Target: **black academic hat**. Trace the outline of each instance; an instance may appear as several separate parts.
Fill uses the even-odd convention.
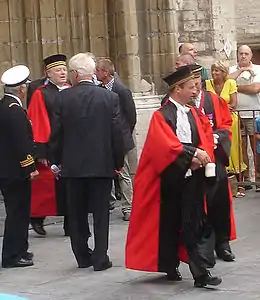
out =
[[[163,78],[164,81],[168,84],[169,88],[172,88],[189,80],[194,78],[194,76],[190,66],[183,66],[179,68],[174,72]]]
[[[190,67],[192,71],[193,75],[194,73],[194,78],[199,78],[201,75],[202,70],[202,66],[201,66],[197,64],[192,64],[194,65],[190,65]]]
[[[43,60],[45,67],[46,70],[48,70],[52,68],[57,66],[62,65],[66,66],[66,61],[67,57],[65,55],[61,54],[56,54],[51,56],[50,56],[46,58]]]

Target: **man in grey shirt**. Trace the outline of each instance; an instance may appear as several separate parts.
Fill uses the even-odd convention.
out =
[[[254,146],[254,116],[259,116],[260,104],[260,66],[252,64],[252,51],[248,45],[242,45],[238,50],[238,63],[230,68],[230,78],[235,79],[237,83],[238,87],[238,102],[237,109],[240,110],[240,114],[242,126],[241,132],[242,138],[242,142],[243,158],[245,163],[248,167],[246,171],[243,172],[244,181],[249,181],[249,159],[247,150],[248,148],[248,136],[250,140],[250,145],[253,152],[255,151]],[[246,185],[246,189],[251,189],[252,187],[250,184]],[[255,111],[255,115],[254,115],[252,111]]]

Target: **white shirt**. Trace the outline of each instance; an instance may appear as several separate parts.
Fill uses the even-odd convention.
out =
[[[239,93],[238,91],[237,96],[238,100],[237,107],[238,110],[260,110],[260,94],[247,94]],[[239,85],[248,85],[252,83],[256,83],[256,82],[260,83],[260,67],[259,65],[251,64],[252,70],[254,74],[252,77],[250,71],[245,71],[240,74],[236,80],[238,86]],[[240,116],[243,118],[251,118],[253,117],[253,113],[244,111],[245,112],[240,112]],[[240,66],[236,65],[235,65],[230,68],[230,73],[232,73],[238,70]],[[259,117],[259,112],[256,112],[255,115]]]
[[[189,122],[187,113],[191,110],[190,109],[184,105],[182,105],[177,102],[170,97],[169,96],[169,101],[173,103],[176,106],[177,110],[177,115],[176,130],[176,134],[181,143],[192,143],[192,138],[191,127]]]
[[[170,97],[169,96],[169,101],[173,103],[176,106],[177,110],[176,132],[176,134],[181,143],[187,143],[191,144],[192,142],[192,136],[191,127],[189,122],[187,113],[191,110],[190,109],[184,105],[182,105],[174,100]],[[188,169],[185,175],[185,178],[192,176],[192,172],[191,169]]]
[[[57,87],[59,92],[64,90],[70,87],[67,85],[59,86],[50,80],[48,81],[50,82]]]
[[[5,93],[5,95],[13,98],[18,102],[21,107],[23,107],[22,103],[19,97],[16,96],[11,94]]]

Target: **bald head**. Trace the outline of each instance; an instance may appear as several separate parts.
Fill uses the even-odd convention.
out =
[[[177,57],[176,62],[176,68],[178,68],[182,66],[191,65],[195,63],[195,61],[192,55],[188,53],[186,54],[182,54]]]
[[[197,55],[197,51],[194,45],[190,43],[186,43],[182,44],[180,48],[178,49],[180,49],[180,53],[181,55],[185,54],[189,54],[193,56],[192,57],[196,60]]]
[[[247,45],[243,45],[238,48],[238,63],[239,67],[249,67],[251,63],[252,57],[253,56],[251,48]]]

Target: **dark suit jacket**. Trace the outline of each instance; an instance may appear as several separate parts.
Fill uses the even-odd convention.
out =
[[[0,145],[0,179],[15,179],[28,178],[31,172],[35,171],[35,166],[33,156],[34,149],[31,125],[24,110],[19,104],[17,100],[12,97],[5,95],[0,101]]]
[[[116,79],[115,79],[112,90],[114,92],[119,95],[120,111],[120,115],[122,124],[122,128],[124,137],[124,147],[125,153],[134,148],[134,141],[132,135],[136,122],[136,113],[135,104],[132,95],[131,91],[120,81]]]
[[[89,82],[83,82],[78,85],[59,93],[58,98],[60,103],[59,108],[55,114],[54,122],[54,127],[49,144],[53,164],[62,164],[62,176],[69,178],[114,178],[114,169],[120,169],[123,165],[124,157],[122,128],[120,120],[118,96],[114,93],[98,87]]]

